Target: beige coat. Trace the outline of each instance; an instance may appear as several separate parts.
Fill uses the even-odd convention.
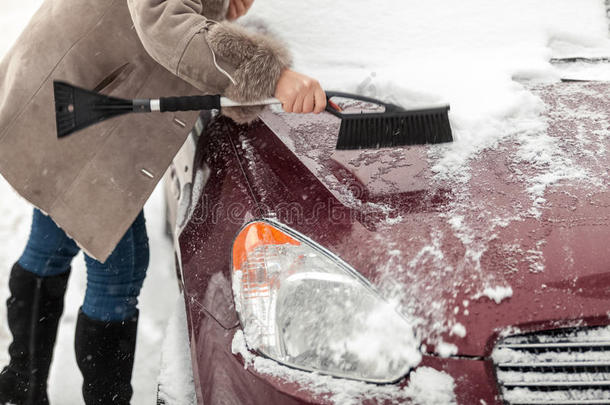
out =
[[[161,96],[221,93],[243,102],[272,96],[281,70],[290,64],[290,58],[282,46],[271,38],[247,32],[232,23],[211,21],[222,19],[226,12],[226,0],[46,0],[0,65],[0,172],[19,194],[46,213],[90,255],[101,261],[105,261],[141,209],[184,141],[198,113],[188,112],[127,115],[104,122],[62,139],[56,138],[52,80],[63,80],[82,87],[125,98],[155,98]],[[233,110],[233,116],[246,120],[252,117]]]

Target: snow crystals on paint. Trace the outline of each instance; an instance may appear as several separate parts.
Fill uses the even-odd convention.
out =
[[[438,343],[435,346],[437,354],[441,357],[446,358],[450,357],[458,353],[458,349],[456,345],[442,341]]]
[[[466,328],[460,323],[455,323],[451,329],[450,334],[450,335],[454,335],[460,337],[460,338],[464,338],[466,335]]]
[[[486,297],[492,300],[497,304],[499,304],[505,299],[512,297],[513,291],[511,287],[495,286],[497,287],[488,287],[484,289],[482,293],[479,293],[474,296],[473,295],[473,299],[478,299],[482,297]]]

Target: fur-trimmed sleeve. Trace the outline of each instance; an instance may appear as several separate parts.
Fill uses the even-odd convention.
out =
[[[290,54],[281,42],[263,34],[251,32],[236,24],[224,22],[212,26],[208,34],[208,43],[218,57],[224,59],[234,69],[232,75],[235,82],[228,86],[225,92],[227,96],[237,101],[251,101],[273,96],[277,81],[282,71],[290,66],[292,62]]]
[[[232,82],[221,92],[232,100],[247,102],[268,98],[273,96],[279,78],[283,70],[290,67],[292,63],[291,55],[281,42],[265,34],[251,32],[236,24],[224,22],[213,25],[210,29],[208,35],[208,43],[218,59],[226,62],[230,66]],[[242,107],[240,108],[226,108],[221,112],[239,123],[247,123],[256,118],[262,107]]]
[[[249,31],[235,24],[210,20],[201,13],[213,14],[217,18],[226,14],[226,0],[127,0],[135,28],[144,47],[155,60],[176,75],[205,92],[219,93],[238,101],[254,101],[272,96],[279,77],[282,70],[290,66],[291,60],[288,52],[281,43],[266,35]],[[239,121],[247,121],[252,119],[249,112],[246,116],[233,116]]]

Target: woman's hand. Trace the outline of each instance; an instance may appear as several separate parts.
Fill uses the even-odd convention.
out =
[[[318,81],[314,79],[286,68],[282,73],[278,81],[275,92],[275,97],[281,101],[284,111],[295,113],[319,113],[325,110],[326,104],[326,95]]]
[[[226,18],[230,21],[236,20],[238,18],[246,14],[252,5],[255,0],[230,0],[229,6]]]

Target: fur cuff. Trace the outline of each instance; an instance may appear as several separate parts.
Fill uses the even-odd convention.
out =
[[[231,74],[236,83],[228,86],[223,93],[230,98],[241,102],[255,101],[273,96],[279,76],[284,69],[290,67],[292,62],[289,52],[281,42],[266,35],[251,32],[238,25],[227,22],[222,22],[211,27],[207,38],[210,46],[217,56],[223,59],[234,69]]]
[[[228,10],[229,4],[229,0],[202,0],[202,10],[201,14],[207,18],[211,20],[217,21],[221,21],[225,20]]]

